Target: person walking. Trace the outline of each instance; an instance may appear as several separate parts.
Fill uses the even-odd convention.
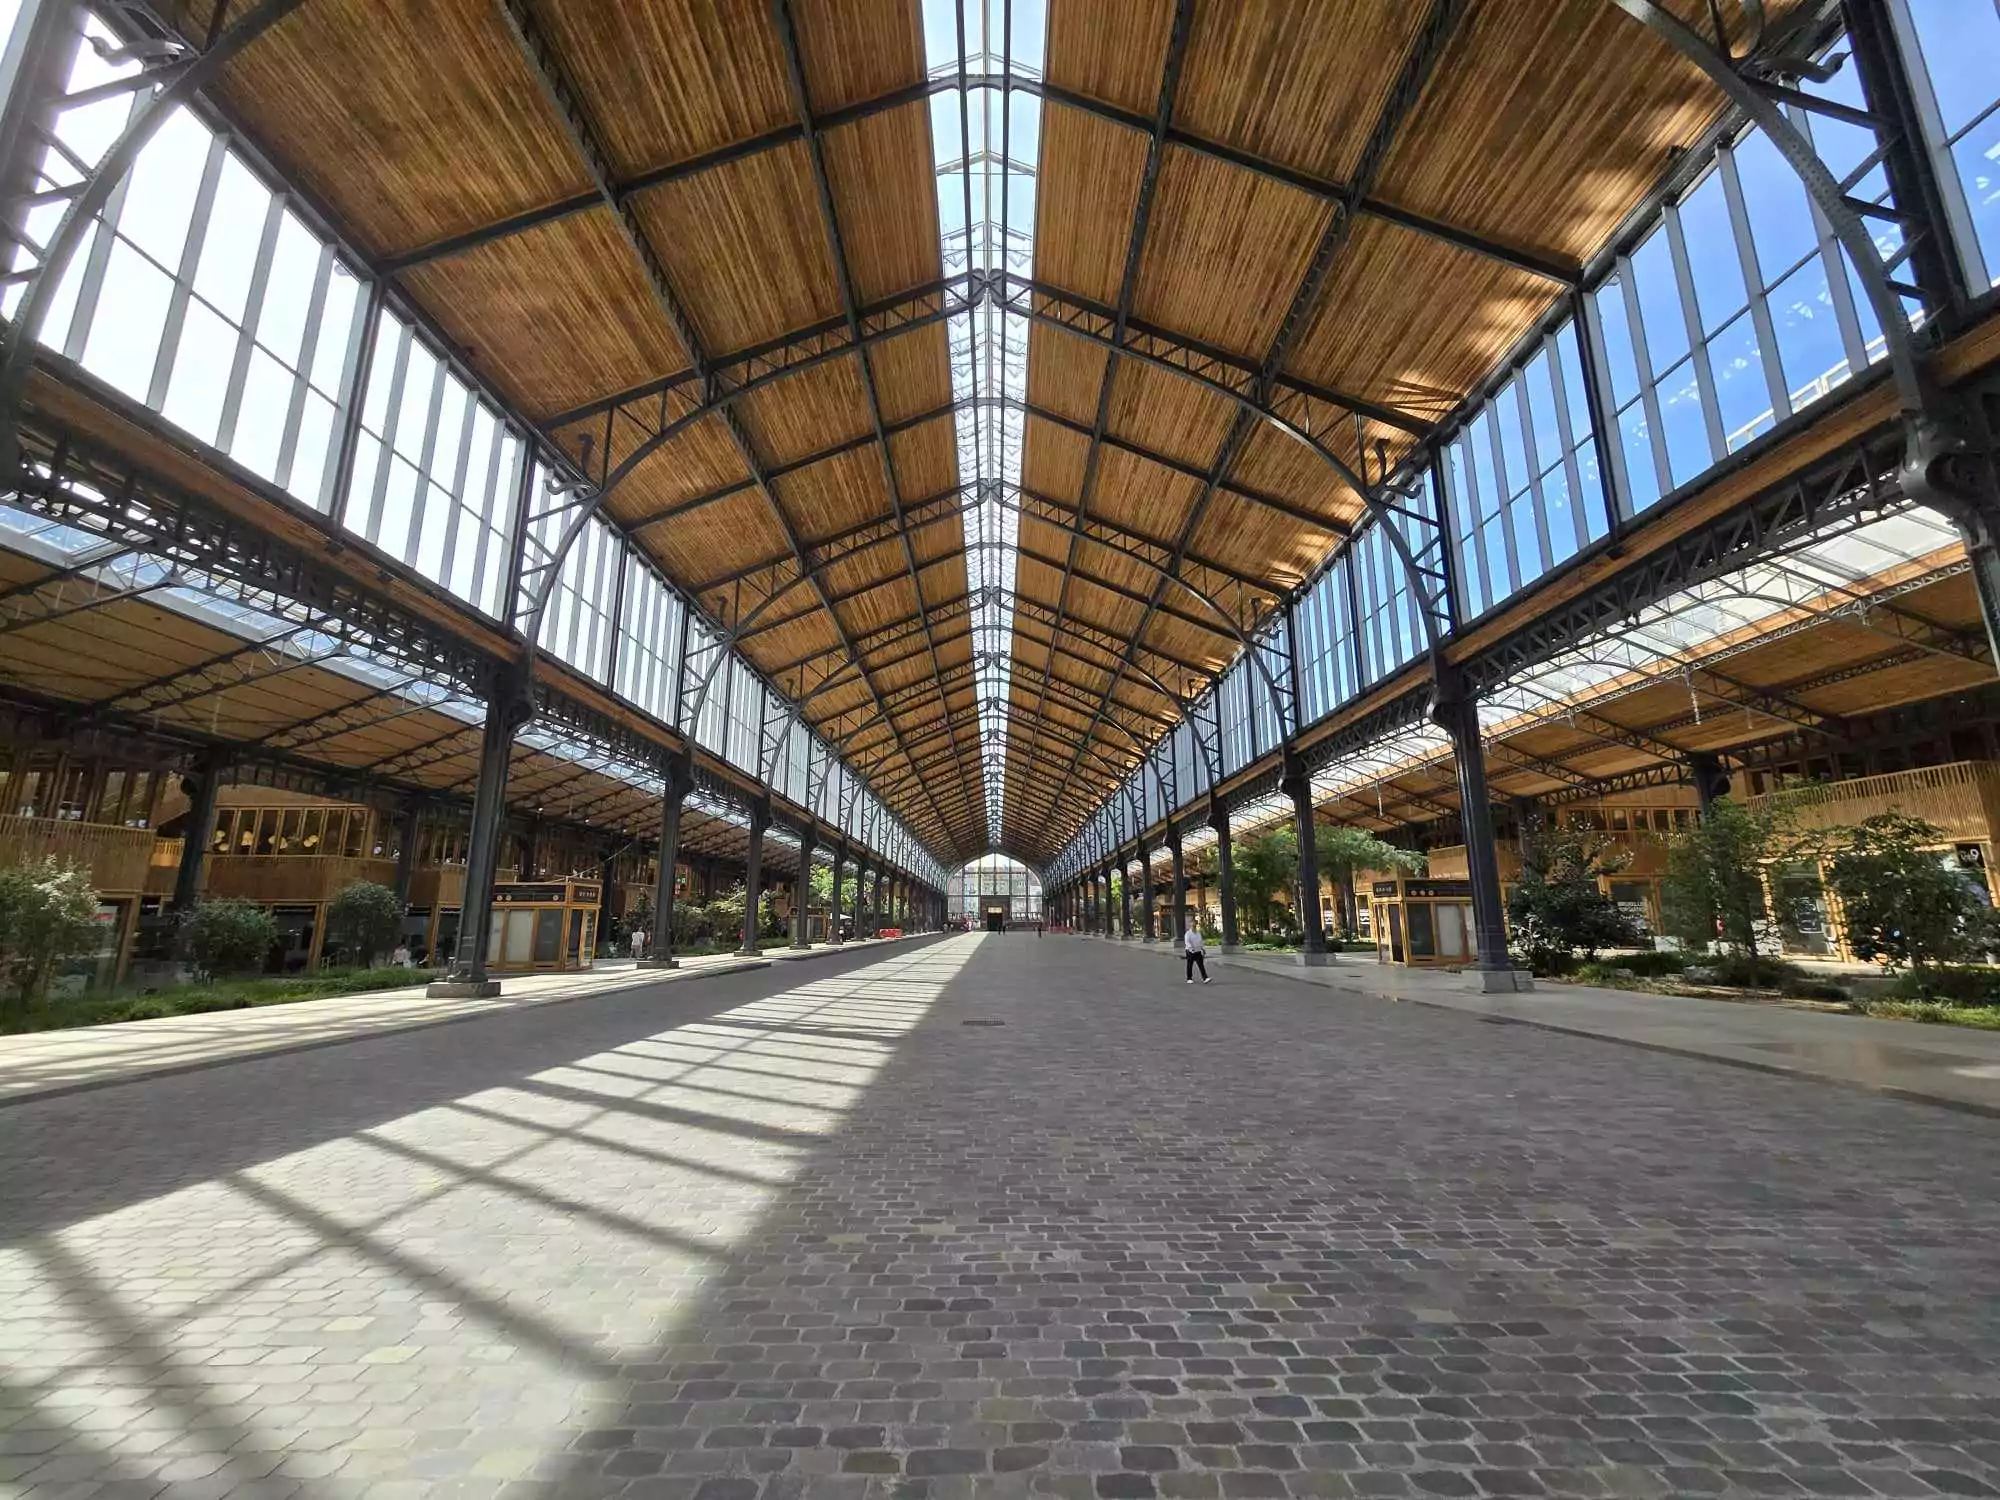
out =
[[[1204,984],[1211,983],[1205,964],[1205,943],[1198,924],[1191,920],[1183,937],[1183,946],[1187,983],[1193,982],[1195,972],[1199,968]]]
[[[1043,937],[1044,926],[1043,921],[1038,919],[1036,926],[1036,930],[1038,938]]]
[[[635,962],[642,960],[645,956],[648,935],[643,927],[636,925],[632,929],[629,936],[629,944],[631,956]]]

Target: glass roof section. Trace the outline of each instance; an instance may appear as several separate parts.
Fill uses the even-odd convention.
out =
[[[1041,77],[1046,21],[1046,0],[923,0],[926,54],[930,77],[960,85],[931,98],[931,118],[944,272],[1032,276],[1036,168],[1041,100],[1008,89],[1008,79]],[[1007,744],[1018,517],[1003,499],[1020,484],[1029,321],[986,300],[948,323],[968,589],[977,599],[972,616],[975,690],[980,722],[980,756],[989,846],[1000,839]]]

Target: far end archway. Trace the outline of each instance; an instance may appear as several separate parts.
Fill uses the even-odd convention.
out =
[[[954,925],[962,924],[971,930],[1003,931],[1010,926],[1031,925],[1043,921],[1043,887],[1040,878],[1024,864],[1001,854],[988,854],[971,861],[951,875],[947,883],[948,917]]]

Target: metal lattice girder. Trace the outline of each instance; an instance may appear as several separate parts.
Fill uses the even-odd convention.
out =
[[[480,691],[490,676],[490,659],[421,616],[328,567],[314,554],[274,536],[197,496],[161,480],[119,454],[39,413],[30,413],[19,435],[26,470],[17,476],[14,504],[33,514],[151,556],[187,575],[201,574],[211,589],[223,582],[235,587],[234,600],[282,619],[304,612],[328,638],[394,664],[438,671],[461,687]]]
[[[161,568],[145,557],[128,552],[113,555],[102,562],[57,570],[42,578],[0,594],[0,636],[86,613],[124,601],[141,598],[178,585],[182,581],[175,571]]]
[[[1581,279],[1581,267],[1558,258],[1512,245],[1373,197],[1357,196],[1350,184],[1327,179],[1204,137],[1183,127],[1170,127],[1165,140],[1174,147],[1217,160],[1324,201],[1351,205],[1353,210],[1568,287]],[[599,208],[603,200],[595,191],[577,194],[385,259],[379,268],[392,276]],[[614,183],[614,198],[622,205],[641,193],[802,142],[806,133],[799,124],[785,124],[690,158],[642,171]],[[1143,115],[1019,72],[977,78],[975,91],[1006,88],[1137,131],[1150,131],[1152,122]],[[815,123],[823,134],[961,87],[955,76],[935,78],[897,88],[820,114]]]
[[[1463,668],[1473,689],[1485,693],[1638,618],[1645,609],[1700,583],[1738,571],[1823,528],[1857,515],[1887,516],[1908,505],[1895,478],[1901,455],[1901,435],[1891,432],[1866,439],[1670,541],[1604,581],[1565,600],[1548,604],[1503,636],[1462,659]]]
[[[581,94],[570,81],[524,0],[502,0],[502,14],[537,83],[554,108],[601,201],[612,211],[621,234],[638,261],[654,301],[692,361],[692,371],[705,391],[714,389],[717,378],[692,321],[686,313],[630,202],[619,197],[608,154],[600,143]],[[852,653],[852,642],[830,599],[815,564],[764,470],[763,462],[730,403],[717,403],[715,411],[757,491],[761,495],[833,627]],[[563,515],[562,540],[553,548],[545,548],[523,576],[525,633],[532,641],[573,539],[601,502],[601,494],[578,491],[574,508]],[[863,325],[850,297],[847,320],[850,341],[858,346]],[[951,838],[951,826],[938,814],[942,833]],[[875,694],[873,678],[864,673],[863,683]],[[601,489],[613,487],[608,476]]]
[[[851,339],[858,343],[862,335],[861,304],[835,201],[821,130],[816,118],[797,31],[788,0],[773,0],[772,13],[784,55],[794,110],[803,130],[823,224],[836,275],[843,313]],[[907,571],[919,611],[928,611],[923,577],[906,522],[900,482],[889,446],[873,360],[863,356],[857,362],[885,486],[896,519]],[[942,707],[944,695],[935,643],[931,641],[930,664]],[[974,737],[975,762],[969,779],[977,780],[977,741]],[[929,640],[928,620],[924,630]]]
[[[375,764],[369,769],[375,774],[387,777],[405,777],[427,768],[459,757],[478,753],[482,727],[476,724],[458,726]]]
[[[1584,784],[1541,794],[1539,800],[1546,806],[1557,806],[1580,801],[1588,801],[1619,793],[1685,784],[1690,774],[1684,765],[1662,763],[1593,779]]]
[[[474,698],[453,693],[431,698],[406,697],[408,690],[423,685],[422,679],[410,678],[387,689],[377,689],[364,698],[288,724],[267,734],[260,742],[278,750],[298,751],[429,712],[452,709],[478,710],[483,706]]]
[[[1313,315],[1333,263],[1346,242],[1353,218],[1347,204],[1340,202],[1330,216],[1286,314],[1257,371],[1251,399],[1239,403],[1231,426],[1175,541],[1167,575],[1175,576],[1216,492],[1232,472],[1257,425],[1258,409],[1274,406],[1277,379],[1293,346]],[[1452,37],[1468,0],[1434,0],[1363,149],[1349,188],[1356,198],[1368,196],[1400,130]],[[1414,550],[1382,509],[1383,501],[1371,491],[1365,476],[1346,471],[1343,476],[1385,527],[1409,574],[1412,592],[1421,605],[1430,645],[1435,646],[1452,626],[1442,523],[1432,520],[1432,542]],[[1135,271],[1143,217],[1134,224],[1127,282],[1111,328],[1098,331],[1115,358],[1107,360],[1098,414],[1100,432],[1108,406],[1112,373],[1128,339],[1129,279]],[[1170,122],[1176,58],[1171,51],[1148,162],[1151,166]],[[1163,577],[1154,587],[1134,636],[1142,638],[1154,614],[1162,610],[1167,579]],[[1289,415],[1309,435],[1325,417],[1311,402],[1295,399],[1301,409]],[[1283,703],[1274,704],[1287,737],[1297,729],[1296,717]],[[1344,467],[1315,441],[1312,445],[1338,472]],[[1355,418],[1389,414],[1366,412],[1347,402]],[[1426,550],[1436,553],[1430,571],[1420,563]],[[1274,675],[1265,667],[1263,673],[1277,698]],[[1064,780],[1075,774],[1078,762],[1073,760]],[[1148,205],[1142,189],[1141,212]]]
[[[339,659],[348,653],[341,646],[329,645],[292,654],[287,648],[313,635],[318,626],[305,623],[261,640],[224,650],[190,667],[175,670],[94,701],[80,710],[84,716],[105,712],[161,713],[237,687],[246,686]]]

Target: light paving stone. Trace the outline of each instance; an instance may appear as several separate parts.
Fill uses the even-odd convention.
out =
[[[2000,1494],[2000,1209],[1990,1188],[2000,1123],[1432,1010],[1347,1001],[1241,969],[1188,993],[1154,957],[1083,940],[967,937],[604,997],[20,1105],[0,1115],[0,1494],[442,1497],[1131,1497],[1876,1494]]]

